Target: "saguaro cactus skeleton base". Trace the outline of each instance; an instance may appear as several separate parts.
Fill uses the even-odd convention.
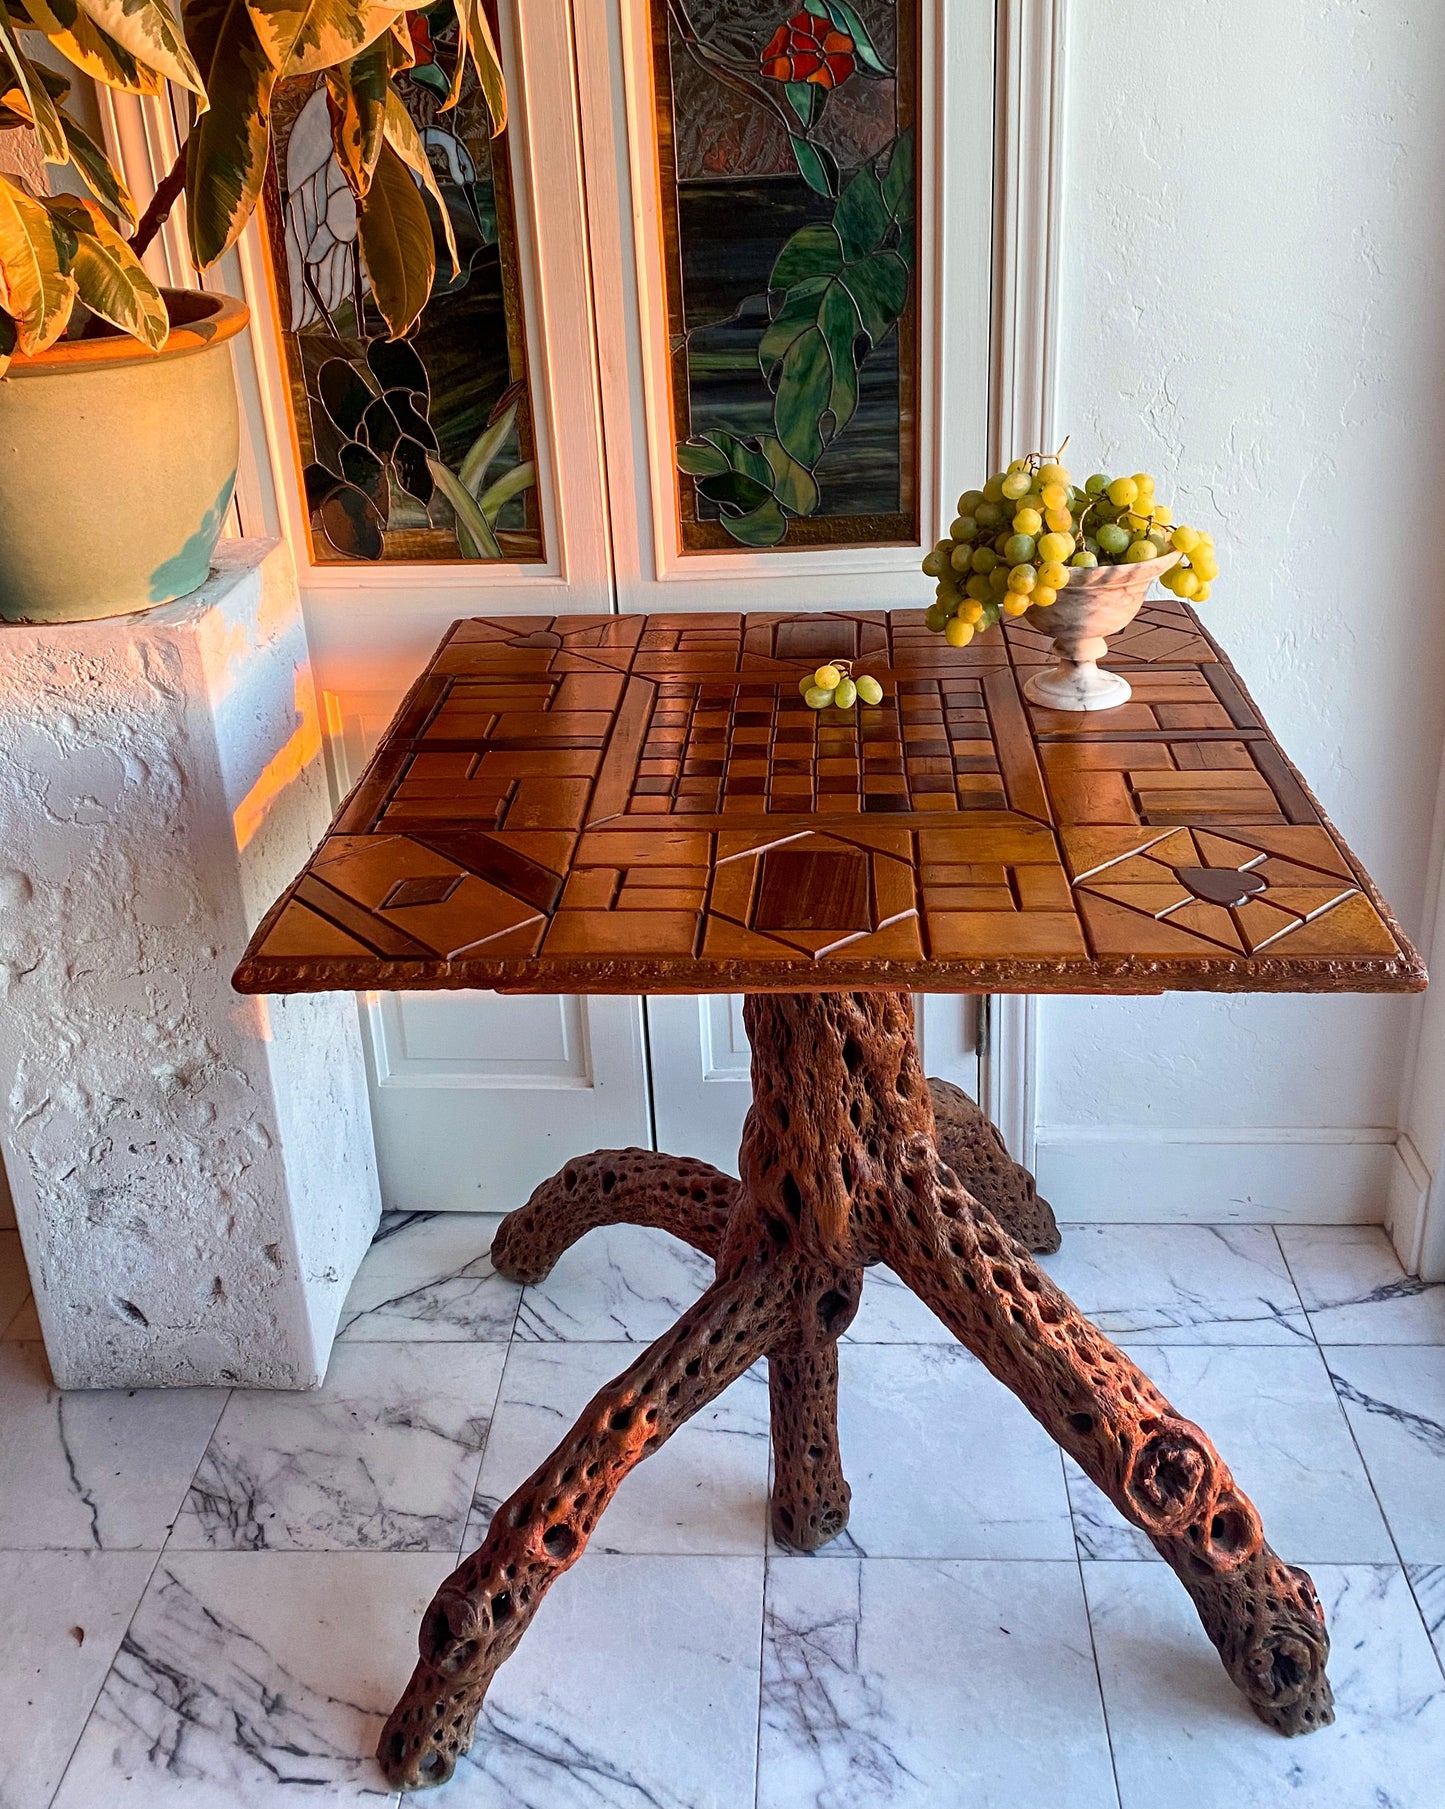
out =
[[[850,1504],[836,1437],[837,1340],[856,1312],[864,1267],[884,1261],[1025,1405],[1176,1571],[1233,1680],[1262,1719],[1285,1735],[1307,1732],[1332,1720],[1327,1631],[1309,1576],[1279,1559],[1265,1542],[1258,1514],[1201,1430],[1182,1418],[1142,1373],[1081,1314],[943,1159],[971,1155],[980,1191],[1006,1212],[1013,1198],[1018,1233],[1043,1248],[1058,1247],[1051,1213],[943,1086],[922,1076],[908,993],[750,994],[746,1003],[755,1095],[741,1142],[741,1183],[701,1163],[640,1151],[604,1152],[571,1162],[500,1226],[492,1254],[497,1268],[521,1280],[539,1280],[570,1244],[597,1224],[628,1222],[664,1227],[716,1259],[716,1280],[678,1323],[596,1396],[558,1448],[497,1511],[485,1541],[442,1586],[422,1621],[418,1667],[382,1734],[378,1755],[392,1785],[408,1788],[445,1781],[469,1744],[491,1677],[517,1645],[551,1583],[579,1556],[600,1515],[629,1471],[750,1366],[768,1356],[774,1455],[773,1527],[781,1542],[812,1550],[844,1530]]]

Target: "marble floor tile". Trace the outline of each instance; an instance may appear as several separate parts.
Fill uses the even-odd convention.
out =
[[[1288,1740],[1259,1723],[1220,1665],[1186,1594],[1167,1567],[1143,1564],[1086,1562],[1082,1565],[1123,1809],[1433,1809],[1445,1799],[1445,1682],[1399,1566],[1321,1566],[1311,1570],[1331,1631],[1330,1673],[1337,1711],[1334,1725]]]
[[[1326,1346],[1325,1358],[1401,1556],[1405,1562],[1445,1563],[1445,1347],[1382,1346]]]
[[[765,1615],[758,1805],[760,1809],[1046,1809],[1111,1809],[1117,1802],[1084,1601],[1075,1562],[952,1562],[867,1559],[821,1565],[796,1557],[769,1558]]]
[[[337,1345],[324,1387],[306,1394],[237,1389],[222,1414],[176,1523],[171,1546],[182,1549],[456,1551],[471,1501],[504,1362],[505,1345],[381,1344]]]
[[[1441,1664],[1445,1669],[1445,1565],[1406,1565],[1406,1570],[1423,1620],[1434,1645]]]
[[[407,1795],[409,1809],[533,1809],[752,1809],[758,1726],[758,1666],[763,1584],[763,1558],[605,1555],[590,1551],[554,1585],[516,1654],[499,1670],[478,1722],[478,1739],[443,1792]]]
[[[1074,1544],[1059,1450],[1021,1403],[960,1346],[858,1344],[840,1348],[839,1428],[844,1470],[853,1494],[846,1533],[816,1554],[819,1559],[855,1557],[1011,1559],[1074,1558]]]
[[[155,1553],[127,1551],[43,1552],[0,1552],[0,1703],[0,1803],[7,1809],[44,1809],[61,1778],[156,1562]]]
[[[411,1673],[419,1618],[451,1561],[436,1554],[170,1552],[158,1565],[55,1800],[55,1809],[278,1809],[301,1804],[388,1804],[397,1801],[372,1757],[382,1721]]]
[[[1041,1260],[1051,1277],[1101,1330],[1114,1339],[1131,1337],[1159,1344],[1290,1344],[1310,1340],[1309,1326],[1272,1229],[1264,1225],[1065,1225],[1061,1251]]]
[[[664,1334],[714,1279],[713,1261],[663,1231],[626,1225],[594,1229],[562,1256],[545,1282],[525,1288],[515,1331],[517,1339],[545,1341],[575,1340],[649,1343]]]
[[[0,1342],[42,1342],[42,1334],[34,1296],[28,1294],[8,1326],[0,1336]]]
[[[1279,1239],[1317,1339],[1323,1344],[1445,1344],[1445,1284],[1430,1284],[1405,1274],[1386,1232],[1380,1226],[1280,1226]]]
[[[1260,1511],[1269,1542],[1292,1562],[1393,1562],[1396,1551],[1320,1353],[1315,1347],[1242,1346],[1149,1346],[1127,1340],[1122,1347],[1185,1416],[1201,1426]],[[1126,1521],[1072,1460],[1064,1461],[1080,1554],[1087,1558],[1160,1560],[1145,1536]]]
[[[953,1335],[931,1311],[887,1268],[880,1264],[865,1271],[861,1301],[858,1313],[844,1337],[845,1341],[860,1343],[956,1343]]]
[[[0,1335],[4,1335],[30,1292],[29,1279],[18,1232],[11,1230],[0,1230]]]
[[[354,1280],[342,1312],[340,1337],[347,1342],[408,1341],[505,1342],[511,1335],[522,1289],[493,1270],[487,1253],[501,1216],[493,1214],[387,1214]]]
[[[756,1555],[763,1551],[768,1499],[769,1415],[766,1371],[760,1362],[633,1471],[599,1521],[589,1544],[594,1552]],[[509,1354],[479,1480],[475,1507],[463,1545],[469,1550],[482,1540],[495,1510],[546,1457],[572,1425],[590,1399],[639,1354],[615,1343],[569,1342],[564,1344],[514,1344]]]
[[[37,1343],[0,1343],[0,1550],[84,1548],[157,1551],[163,1545],[222,1409],[227,1391],[216,1389],[58,1391],[53,1385],[42,1347]]]

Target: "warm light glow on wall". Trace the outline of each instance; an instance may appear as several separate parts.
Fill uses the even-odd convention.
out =
[[[235,810],[233,819],[237,848],[244,849],[260,829],[273,803],[320,754],[322,745],[321,726],[312,674],[308,663],[295,674],[295,703],[299,721],[296,729],[265,767],[248,793]]]

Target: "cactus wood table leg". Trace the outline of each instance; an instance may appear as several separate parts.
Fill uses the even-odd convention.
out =
[[[1079,1313],[945,1161],[982,1134],[971,1120],[940,1133],[934,1114],[939,1085],[922,1076],[908,994],[751,994],[746,1007],[755,1091],[741,1146],[739,1183],[704,1164],[638,1151],[605,1152],[570,1163],[499,1230],[493,1258],[507,1274],[537,1278],[590,1226],[623,1221],[664,1226],[716,1259],[717,1279],[680,1322],[597,1395],[551,1457],[498,1509],[484,1544],[445,1582],[421,1623],[419,1665],[381,1737],[378,1755],[392,1785],[407,1788],[444,1781],[469,1742],[494,1671],[515,1648],[550,1585],[580,1554],[599,1516],[628,1472],[763,1354],[768,1355],[775,1462],[773,1525],[782,1542],[810,1550],[844,1530],[850,1500],[836,1441],[837,1339],[856,1312],[863,1267],[885,1261],[1027,1407],[1135,1526],[1142,1527],[1185,1585],[1227,1670],[1263,1721],[1289,1735],[1332,1720],[1326,1628],[1309,1578],[1269,1550],[1257,1514],[1202,1431],[1178,1415],[1142,1373]],[[1053,1220],[1033,1194],[1020,1229],[1046,1244]],[[1028,1193],[1007,1165],[984,1180]]]

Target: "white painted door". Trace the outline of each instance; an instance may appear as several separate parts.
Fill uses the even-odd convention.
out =
[[[733,1174],[737,1174],[737,1152],[745,1114],[750,1102],[750,1053],[739,994],[695,997],[654,997],[646,1001],[657,1147],[702,1158]],[[916,998],[916,1020],[925,1072],[951,1081],[977,1097],[979,1082],[978,1035],[979,1001],[965,995],[936,995]]]
[[[669,351],[648,59],[650,0],[500,0],[502,49],[513,102],[508,136],[547,556],[546,565],[306,566],[305,512],[288,421],[284,372],[263,262],[254,230],[221,282],[245,288],[254,319],[243,385],[253,457],[243,502],[244,531],[282,532],[297,551],[338,796],[355,777],[391,712],[452,619],[465,614],[916,606],[930,593],[918,560],[988,457],[994,50],[993,0],[924,0],[918,64],[924,72],[917,115],[918,535],[893,545],[737,555],[683,551],[678,540],[674,441],[665,392]],[[364,999],[384,1200],[395,1209],[511,1208],[568,1155],[589,1147],[651,1142],[654,1112],[660,1144],[732,1166],[746,1097],[747,1054],[737,999],[559,1000],[463,994],[374,996]],[[970,1002],[928,1000],[921,1021],[929,1070],[971,1084],[977,1071]],[[142,202],[152,185],[127,156]]]

